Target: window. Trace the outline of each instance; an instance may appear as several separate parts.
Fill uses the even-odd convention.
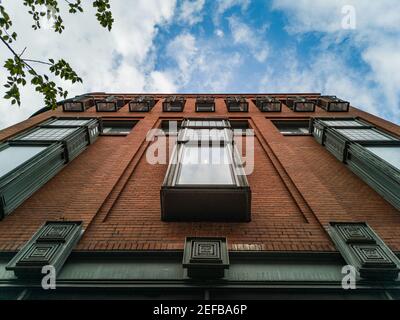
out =
[[[240,162],[240,157],[233,140],[233,131],[230,127],[229,121],[214,119],[207,120],[185,119],[182,124],[161,191],[162,220],[170,221],[249,221],[251,214],[250,208],[251,192],[243,169]]]
[[[294,96],[296,97],[288,97],[286,101],[286,105],[292,110],[296,112],[314,112],[315,110],[315,103],[312,101],[306,98],[298,96]]]
[[[58,118],[53,118],[46,121],[34,128],[26,131],[12,138],[6,143],[0,145],[0,220],[10,213],[14,210],[37,190],[58,173],[67,163],[75,158],[97,139],[99,132],[99,123],[97,119]]]
[[[379,146],[366,146],[365,148],[381,159],[385,161],[391,165],[399,170],[400,170],[400,145],[396,145],[392,146],[388,145],[387,146],[381,145]]]
[[[139,96],[132,99],[129,103],[129,108],[130,112],[148,112],[152,110],[152,108],[156,105],[157,101],[151,96]]]
[[[94,106],[95,103],[93,98],[89,96],[83,95],[84,96],[79,96],[74,98],[65,100],[62,103],[64,113],[65,112],[83,112],[90,108]]]
[[[65,164],[65,153],[63,143],[57,143],[19,142],[10,141],[0,145],[0,220],[11,213],[36,191],[61,170]]]
[[[71,127],[84,126],[88,125],[91,120],[91,119],[80,120],[78,119],[59,119],[61,120],[56,120],[52,122],[48,123],[48,126],[54,126],[63,127],[63,126],[67,127]]]
[[[181,168],[177,178],[177,186],[192,185],[234,185],[234,182],[229,161],[228,149],[226,147],[216,146],[212,147],[206,146],[201,147],[197,146],[184,146],[182,158]]]
[[[215,99],[212,97],[198,97],[196,100],[196,106],[195,104],[196,112],[215,112]]]
[[[350,103],[341,99],[340,99],[335,96],[322,96],[317,99],[317,103],[319,107],[329,112],[347,112],[349,111]]]
[[[0,178],[1,178],[10,172],[14,170],[35,156],[46,150],[47,146],[13,145],[0,149]]]
[[[166,98],[163,103],[163,112],[183,112],[186,101],[184,97],[182,96],[170,96]]]
[[[99,112],[115,112],[122,108],[126,103],[124,98],[123,97],[109,96],[107,98],[101,99],[96,100],[96,111]]]
[[[163,120],[161,124],[161,129],[166,136],[177,136],[178,134],[179,129],[180,131],[182,121],[174,120]]]
[[[70,135],[80,129],[78,128],[39,128],[19,138],[19,140],[30,141],[61,141]]]
[[[107,120],[103,121],[103,129],[102,134],[105,135],[122,135],[124,136],[129,135],[132,130],[137,123],[139,121],[114,121]]]
[[[321,123],[327,126],[332,127],[348,127],[346,128],[355,127],[361,127],[366,126],[366,124],[357,120],[350,119],[348,120],[343,119],[341,120],[320,120]]]
[[[396,208],[400,211],[400,140],[387,142],[388,141],[369,143],[351,143],[348,148],[346,155],[346,162],[349,168],[375,190],[379,194]]]
[[[284,135],[309,135],[310,133],[309,124],[309,120],[300,120],[302,121],[294,120],[273,120],[272,122],[280,132]]]
[[[374,127],[360,119],[356,118],[352,118],[316,118],[312,119],[312,123],[311,128],[312,133],[318,142],[323,145],[325,144],[328,129],[371,129]]]
[[[182,127],[187,128],[199,129],[206,128],[216,128],[214,129],[230,128],[230,125],[229,121],[220,119],[198,119],[192,118],[194,119],[187,119],[183,122]]]
[[[227,97],[225,101],[226,104],[229,112],[248,112],[248,109],[249,105],[245,97]]]
[[[317,141],[322,144],[325,148],[337,158],[344,163],[357,175],[369,185],[378,193],[396,208],[400,210],[400,139],[394,136],[380,130],[358,118],[351,118],[331,119],[321,118],[319,119],[313,119],[313,134]]]
[[[281,112],[282,105],[281,101],[273,97],[265,96],[260,96],[253,100],[258,109],[262,112]]]
[[[394,140],[394,138],[389,136],[374,129],[336,129],[337,131],[348,139],[352,141],[387,141]]]
[[[229,122],[231,126],[232,129],[237,130],[247,130],[252,128],[250,126],[248,120],[230,120]]]

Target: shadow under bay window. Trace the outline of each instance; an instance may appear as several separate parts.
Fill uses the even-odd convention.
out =
[[[286,102],[287,107],[288,107],[295,112],[314,112],[315,110],[315,102],[309,99],[299,96],[295,96],[293,97],[287,97]]]
[[[203,129],[193,129],[192,125],[197,122],[194,120],[186,120],[188,127],[182,126],[170,162],[161,191],[162,221],[208,221],[245,222],[250,221],[251,213],[251,192],[243,169],[241,165],[241,159],[234,143],[232,129],[223,127],[229,122],[225,120],[214,120],[219,124],[214,127],[205,128],[207,124],[202,124]]]

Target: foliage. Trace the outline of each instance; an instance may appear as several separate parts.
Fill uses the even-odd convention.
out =
[[[7,90],[4,98],[10,100],[12,104],[21,104],[20,88],[26,85],[28,81],[34,86],[36,91],[41,93],[44,98],[45,105],[54,109],[56,107],[57,97],[67,98],[68,92],[61,87],[57,87],[56,83],[50,79],[50,75],[54,78],[69,81],[73,83],[82,82],[82,80],[67,62],[63,59],[56,61],[50,58],[46,61],[40,60],[29,59],[25,57],[26,47],[21,53],[17,53],[13,48],[18,38],[17,33],[13,31],[13,22],[3,6],[0,4],[0,39],[10,52],[11,57],[4,62],[4,67],[8,72],[7,83],[4,85]],[[28,8],[28,13],[32,16],[33,22],[32,28],[36,30],[40,29],[42,19],[50,19],[55,22],[52,27],[55,32],[62,33],[65,29],[64,22],[61,15],[60,4],[61,0],[22,0],[23,5]],[[96,11],[96,16],[100,25],[110,31],[114,21],[111,10],[109,0],[93,0],[92,4]],[[82,13],[84,11],[81,0],[70,1],[64,0],[70,14]],[[41,74],[33,67],[38,64],[47,65],[49,74]]]

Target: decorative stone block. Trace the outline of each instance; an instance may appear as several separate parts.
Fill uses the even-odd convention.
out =
[[[53,266],[57,272],[60,271],[66,260],[79,240],[83,232],[81,222],[74,222],[59,221],[55,222],[46,222],[34,235],[9,263],[6,267],[6,270],[12,270],[17,277],[26,278],[34,278],[43,276],[41,273],[42,267],[49,265]]]
[[[354,266],[357,270],[360,277],[369,280],[392,281],[397,279],[400,271],[400,262],[397,257],[383,241],[372,229],[367,223],[343,223],[331,222],[328,231],[338,250],[342,255],[347,264]]]
[[[214,279],[223,278],[225,269],[229,269],[229,259],[226,238],[187,238],[185,245],[183,263],[183,267],[187,269],[189,278]]]
[[[374,239],[373,235],[371,234],[369,230],[362,225],[356,224],[346,224],[344,225],[337,225],[337,229],[343,238],[348,244],[355,243],[366,243],[375,244],[376,242]]]

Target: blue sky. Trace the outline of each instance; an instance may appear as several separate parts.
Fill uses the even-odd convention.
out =
[[[18,1],[4,0],[4,5],[14,19],[14,24],[23,41],[19,47],[28,46],[27,54],[32,58],[53,57],[58,58],[65,57],[84,79],[84,85],[61,84],[67,87],[72,95],[90,91],[151,92],[316,92],[335,95],[350,100],[352,104],[400,125],[400,2],[396,0],[382,0],[374,2],[363,0],[220,0],[153,0],[111,1],[115,19],[114,29],[110,33],[99,27],[94,17],[92,8],[87,5],[85,13],[78,16],[65,15],[67,29],[61,36],[56,34],[48,27],[33,33],[26,10]],[[11,107],[7,101],[0,99],[0,129],[22,120],[41,107],[41,97],[28,86],[23,92],[23,103],[21,107]],[[2,59],[8,57],[8,52],[1,47],[0,54]],[[351,29],[343,28],[343,22],[353,23]],[[3,71],[0,80],[5,83],[5,75]]]

